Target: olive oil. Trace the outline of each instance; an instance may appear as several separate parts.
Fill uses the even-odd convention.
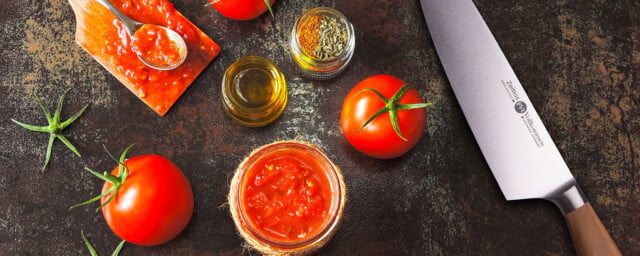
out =
[[[275,88],[275,81],[271,75],[259,68],[249,68],[249,69],[241,71],[235,78],[233,82],[233,88],[235,90],[231,93],[244,105],[250,107],[259,107],[268,103],[273,91],[274,86]]]
[[[284,110],[287,100],[287,91],[286,82],[283,75],[275,64],[268,59],[258,56],[246,56],[239,59],[230,66],[226,71],[224,75],[222,84],[223,100],[224,106],[230,116],[242,124],[251,127],[257,127],[266,125],[272,122],[280,116]]]

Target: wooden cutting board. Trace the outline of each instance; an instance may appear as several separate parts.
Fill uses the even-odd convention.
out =
[[[140,22],[169,27],[179,33],[185,40],[188,46],[188,56],[184,63],[176,69],[165,71],[156,70],[148,67],[141,62],[131,50],[130,44],[131,40],[121,24],[112,13],[99,3],[93,0],[69,0],[76,17],[76,30],[75,41],[142,101],[160,115],[164,115],[197,77],[221,51],[221,47],[211,39],[180,13],[173,8],[173,4],[165,0],[109,0],[126,15]]]

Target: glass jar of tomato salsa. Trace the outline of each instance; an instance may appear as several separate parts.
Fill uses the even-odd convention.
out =
[[[228,201],[236,227],[251,247],[265,254],[290,255],[305,255],[317,251],[333,237],[341,221],[346,198],[346,189],[341,171],[317,146],[308,143],[296,141],[283,141],[266,145],[255,150],[240,164],[232,180]]]

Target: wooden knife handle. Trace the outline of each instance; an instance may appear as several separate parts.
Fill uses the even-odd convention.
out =
[[[621,253],[590,204],[587,202],[581,207],[565,215],[565,219],[568,225],[574,244],[577,254],[581,256],[589,256],[596,255],[600,256],[621,255]]]

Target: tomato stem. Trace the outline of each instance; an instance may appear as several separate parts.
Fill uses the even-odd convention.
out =
[[[272,17],[274,17],[274,15],[271,4],[269,0],[264,0],[265,3]]]
[[[365,128],[368,124],[374,120],[379,116],[384,113],[389,113],[390,120],[393,128],[396,133],[402,140],[407,141],[407,139],[403,136],[399,127],[397,111],[400,110],[405,110],[421,108],[425,108],[433,103],[422,103],[404,104],[400,104],[399,101],[409,88],[413,87],[409,85],[403,85],[391,98],[387,98],[378,91],[372,88],[366,88],[358,92],[358,94],[365,91],[369,91],[375,93],[385,104],[385,106],[381,108],[375,113],[364,123],[360,129],[360,131]]]
[[[208,3],[203,6],[205,7],[212,6],[213,4],[219,1],[219,0],[215,1],[209,2]]]
[[[89,251],[91,256],[98,256],[97,252],[96,251],[92,245],[88,240],[85,235],[83,231],[81,231],[81,235],[83,240]],[[112,254],[112,256],[118,256],[118,255],[122,249],[126,241],[124,240],[122,240],[116,248]]]
[[[123,180],[125,179],[128,174],[128,169],[124,163],[127,152],[136,144],[132,144],[126,148],[121,154],[120,158],[116,159],[109,151],[106,147],[107,146],[103,145],[104,150],[106,151],[110,158],[118,163],[118,176],[124,176]]]
[[[81,235],[83,240],[89,251],[91,255],[92,256],[98,256],[98,255],[94,248],[85,236],[83,231],[81,231]]]
[[[119,187],[124,183],[128,176],[129,172],[127,166],[125,165],[126,155],[128,152],[135,144],[130,144],[121,154],[119,159],[115,158],[103,144],[103,147],[109,156],[111,158],[118,163],[118,172],[116,176],[108,172],[101,174],[85,166],[85,170],[89,172],[95,176],[103,180],[112,184],[112,185],[108,190],[101,194],[95,197],[81,203],[72,206],[68,209],[70,210],[79,206],[85,205],[96,201],[106,196],[109,196],[107,200],[95,210],[98,211],[108,204],[114,199],[118,192]]]
[[[81,157],[81,155],[74,145],[63,135],[61,134],[63,130],[80,117],[85,111],[88,108],[89,104],[85,105],[82,109],[64,122],[60,122],[62,109],[65,96],[72,88],[69,88],[59,97],[58,104],[53,116],[52,117],[50,112],[44,105],[40,97],[34,92],[34,96],[43,111],[48,123],[46,126],[37,126],[23,123],[14,119],[10,120],[24,128],[32,131],[49,133],[50,134],[46,152],[45,162],[41,170],[44,172],[50,160],[51,156],[53,144],[57,138],[64,143],[70,150],[78,156]]]

